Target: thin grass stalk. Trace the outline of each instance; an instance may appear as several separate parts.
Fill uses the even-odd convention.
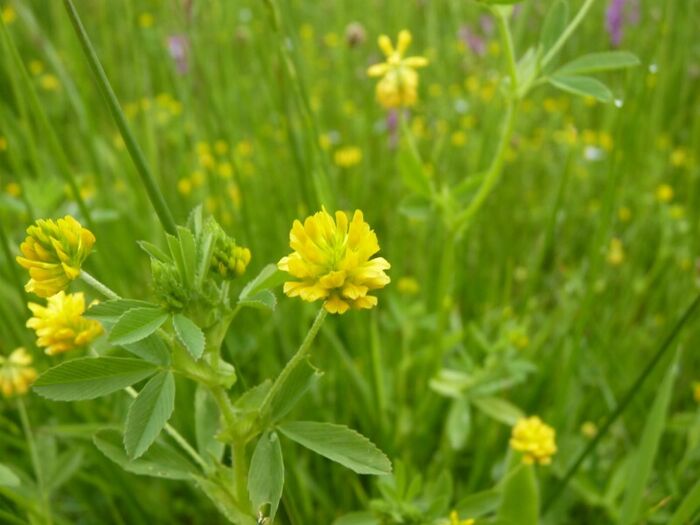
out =
[[[106,100],[122,137],[152,204],[165,231],[171,234],[176,235],[176,225],[170,210],[162,193],[128,124],[126,117],[114,92],[75,7],[72,0],[64,0],[64,5],[91,69],[95,75],[98,86]]]
[[[556,484],[554,489],[545,501],[542,512],[543,516],[551,508],[588,456],[593,452],[614,423],[622,414],[641,390],[643,385],[655,369],[685,325],[693,316],[700,305],[700,296],[699,294],[681,316],[648,363],[625,393],[616,408],[608,416],[595,436],[578,456],[574,462],[567,470],[562,480]]]

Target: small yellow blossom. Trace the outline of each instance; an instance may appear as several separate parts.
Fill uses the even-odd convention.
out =
[[[666,203],[670,202],[673,198],[674,192],[672,187],[668,184],[660,184],[656,189],[655,193],[656,197],[659,202]]]
[[[460,147],[465,145],[467,141],[467,134],[463,131],[459,130],[452,133],[451,137],[451,141],[452,145],[456,147]]]
[[[414,295],[418,293],[420,289],[420,286],[417,280],[413,277],[404,276],[399,279],[397,283],[397,287],[400,293],[407,295]]]
[[[233,167],[230,162],[225,162],[217,165],[217,172],[220,177],[226,179],[233,177]]]
[[[16,12],[13,7],[8,5],[2,9],[1,14],[2,20],[4,24],[9,25],[13,23],[16,19]]]
[[[355,211],[351,221],[343,211],[336,211],[335,220],[325,209],[307,218],[303,224],[295,219],[290,235],[290,247],[295,251],[278,262],[279,268],[301,281],[289,281],[284,284],[284,293],[290,297],[299,297],[310,302],[322,299],[326,310],[331,313],[344,313],[350,309],[368,309],[377,305],[377,298],[367,294],[371,290],[383,288],[391,281],[384,271],[390,269],[390,264],[382,257],[370,258],[380,250],[376,234],[365,221],[360,210]]]
[[[362,160],[362,151],[360,148],[353,146],[345,146],[335,151],[333,159],[336,165],[342,168],[349,168],[359,164]]]
[[[380,36],[378,42],[380,48],[386,57],[386,61],[370,67],[367,72],[370,77],[381,77],[376,88],[376,96],[379,103],[387,109],[402,107],[412,107],[417,101],[417,91],[419,79],[416,69],[428,65],[428,59],[418,56],[404,58],[404,55],[412,40],[411,32],[403,29],[398,36],[396,48],[392,45],[390,38],[385,35]]]
[[[152,14],[147,12],[146,12],[139,14],[138,20],[139,26],[143,28],[149,28],[153,26],[154,22],[154,18]]]
[[[67,294],[62,291],[48,299],[46,307],[30,302],[28,306],[34,316],[27,321],[26,326],[33,329],[36,333],[37,339],[37,346],[45,348],[46,355],[53,355],[84,347],[101,335],[103,331],[102,326],[99,322],[83,317],[86,307],[83,293]]]
[[[219,237],[214,248],[211,264],[211,268],[225,279],[233,278],[242,275],[245,271],[251,259],[251,252],[248,248],[237,245],[234,239],[226,235],[222,233]]]
[[[40,81],[41,88],[47,91],[55,91],[59,89],[60,85],[59,80],[54,75],[50,74],[45,74],[41,76]]]
[[[253,147],[252,143],[248,140],[242,140],[236,144],[235,150],[237,155],[243,157],[247,157],[251,155],[253,151]]]
[[[0,136],[0,152],[7,150],[7,145],[8,145],[6,137]]]
[[[229,147],[227,142],[223,140],[217,140],[214,144],[214,148],[215,152],[219,155],[223,155],[227,153],[229,151]]]
[[[551,463],[551,458],[557,451],[555,439],[555,430],[551,427],[542,422],[540,418],[536,416],[520,419],[516,424],[513,429],[510,441],[510,445],[512,449],[523,453],[523,462],[527,464],[532,464],[536,462],[542,465],[547,465]]]
[[[670,155],[670,161],[672,165],[677,168],[683,167],[688,164],[689,157],[688,150],[682,147],[677,147],[673,149]]]
[[[693,396],[696,402],[700,403],[700,382],[694,382],[693,387]]]
[[[614,266],[619,266],[624,261],[625,255],[624,249],[621,240],[617,238],[612,238],[608,249],[607,258],[608,263]]]
[[[30,354],[23,348],[17,348],[8,357],[0,356],[0,390],[4,397],[9,397],[15,394],[20,395],[25,394],[37,376],[36,370],[32,367],[32,359]]]
[[[31,73],[32,74],[36,76],[40,75],[44,70],[44,64],[39,60],[34,60],[30,61],[28,66]]]
[[[81,265],[89,254],[95,242],[95,236],[71,216],[66,216],[56,221],[49,219],[40,219],[27,229],[28,236],[20,247],[22,255],[16,258],[17,262],[29,271],[30,279],[25,288],[28,292],[32,292],[41,297],[49,297],[66,288],[70,282],[79,276]]]

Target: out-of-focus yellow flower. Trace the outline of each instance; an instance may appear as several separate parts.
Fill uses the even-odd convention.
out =
[[[13,7],[8,5],[2,9],[1,14],[2,20],[4,24],[9,25],[13,23],[16,19],[16,12]]]
[[[193,185],[191,180],[188,178],[180,178],[177,183],[177,188],[179,193],[185,196],[191,195]]]
[[[66,289],[70,282],[79,276],[82,264],[91,251],[95,241],[94,235],[71,216],[66,216],[56,221],[49,219],[40,219],[27,229],[28,236],[20,247],[22,255],[16,258],[17,262],[29,271],[30,279],[25,288],[28,292],[32,292],[41,297],[49,297]]]
[[[353,146],[345,146],[335,151],[333,159],[336,165],[342,168],[349,168],[361,163],[363,155],[362,151],[359,147]]]
[[[28,65],[30,73],[36,76],[41,74],[44,70],[44,64],[39,60],[31,60]]]
[[[608,248],[607,259],[608,263],[614,266],[619,266],[624,261],[625,255],[624,248],[620,239],[618,238],[612,238],[610,244]]]
[[[5,398],[14,395],[22,395],[26,393],[37,376],[36,370],[32,367],[32,359],[30,354],[23,348],[17,348],[7,357],[0,355],[0,390]]]
[[[683,147],[677,147],[673,149],[670,155],[670,161],[672,165],[677,168],[683,167],[688,164],[689,157],[688,150]]]
[[[672,187],[668,184],[660,184],[656,189],[655,193],[656,197],[659,202],[666,203],[670,202],[673,198],[674,192]]]
[[[139,14],[138,20],[139,26],[143,28],[149,28],[153,26],[154,22],[154,18],[152,14],[147,12],[146,12]]]
[[[287,272],[300,281],[289,281],[284,284],[284,293],[290,297],[299,297],[306,301],[324,300],[324,308],[331,313],[344,313],[350,309],[368,309],[377,305],[377,298],[367,294],[372,290],[383,288],[391,279],[383,272],[391,267],[387,260],[381,257],[371,258],[380,250],[376,234],[364,220],[362,212],[356,209],[351,222],[343,211],[336,211],[335,220],[325,209],[307,218],[303,224],[295,219],[290,235],[290,247],[295,251],[280,260],[278,264],[279,269]]]
[[[220,177],[226,179],[233,177],[233,166],[228,162],[222,162],[217,167],[217,172]]]
[[[590,439],[594,437],[598,432],[598,428],[594,423],[590,421],[585,421],[581,427],[581,433],[586,437]]]
[[[460,147],[465,145],[467,141],[467,134],[463,131],[459,130],[451,133],[451,144],[456,147]]]
[[[413,277],[404,276],[399,279],[397,283],[397,287],[400,293],[407,295],[414,295],[418,293],[420,289],[420,286],[417,280]]]
[[[34,316],[27,321],[26,326],[33,329],[36,333],[37,339],[37,346],[45,348],[46,355],[53,355],[84,347],[101,335],[103,331],[102,325],[97,321],[84,318],[85,306],[85,299],[83,293],[66,294],[62,291],[49,298],[45,307],[35,303],[29,303],[28,306]]]
[[[219,155],[223,155],[227,153],[229,150],[229,146],[227,142],[223,140],[217,140],[214,144],[214,148],[215,152]]]
[[[685,210],[683,206],[679,205],[672,205],[669,209],[669,213],[672,219],[678,220],[682,219],[685,215]]]
[[[16,182],[11,182],[7,184],[6,188],[6,192],[10,195],[14,197],[17,197],[21,195],[21,186]]]
[[[45,74],[41,76],[40,81],[41,88],[47,91],[56,91],[59,89],[60,85],[59,81],[55,75],[49,74]]]
[[[446,525],[475,525],[475,520],[470,518],[471,519],[460,519],[458,512],[454,510],[450,513],[449,520]]]
[[[551,458],[557,451],[555,438],[556,434],[554,429],[546,424],[537,416],[533,416],[520,419],[516,424],[513,429],[510,441],[510,445],[513,450],[523,453],[523,462],[527,464],[532,464],[536,462],[542,465],[547,465],[551,463]]]
[[[253,147],[252,143],[248,140],[242,140],[236,144],[235,150],[236,154],[243,157],[247,157],[251,155],[253,151]]]
[[[700,381],[693,383],[693,396],[696,402],[700,403]]]
[[[0,152],[7,150],[7,145],[8,145],[6,137],[0,136]]]
[[[386,57],[386,61],[372,66],[366,71],[370,77],[381,77],[376,88],[376,96],[379,103],[387,109],[401,107],[412,107],[417,101],[417,91],[419,80],[417,68],[425,67],[428,63],[427,59],[419,56],[409,57],[403,57],[412,40],[411,32],[403,29],[398,36],[396,48],[392,44],[390,38],[385,35],[380,36],[378,42],[380,48]]]
[[[631,219],[632,214],[631,210],[627,207],[621,207],[618,211],[618,219],[622,222],[629,222]]]

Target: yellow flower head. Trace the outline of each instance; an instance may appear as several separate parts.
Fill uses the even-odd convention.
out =
[[[449,525],[474,525],[476,520],[472,519],[460,519],[457,511],[453,510],[450,514],[449,519]]]
[[[696,402],[700,403],[700,382],[695,382],[693,385],[693,392],[694,398]]]
[[[622,242],[619,238],[612,238],[608,250],[607,257],[608,263],[614,266],[618,266],[624,262],[625,254],[624,248]]]
[[[325,209],[305,219],[303,224],[296,219],[290,233],[290,247],[295,251],[278,262],[279,269],[289,273],[300,281],[289,281],[284,284],[284,293],[290,297],[298,296],[309,303],[323,298],[325,309],[331,313],[344,313],[349,309],[368,309],[377,305],[377,298],[367,294],[371,290],[383,288],[391,279],[383,272],[391,267],[383,257],[370,258],[380,250],[376,234],[365,221],[360,210],[355,211],[351,221],[343,211],[336,211],[335,220]]]
[[[670,202],[673,198],[674,194],[673,188],[668,184],[660,184],[656,189],[655,193],[656,197],[659,202],[666,203]]]
[[[402,29],[398,36],[395,49],[389,37],[385,35],[380,36],[378,42],[380,48],[386,57],[386,61],[371,66],[367,72],[370,77],[381,77],[376,87],[376,96],[379,103],[387,109],[402,107],[410,107],[416,104],[419,79],[416,69],[428,65],[428,59],[419,56],[403,57],[412,40],[411,32]]]
[[[83,293],[67,294],[61,292],[49,298],[46,307],[31,302],[27,305],[34,315],[25,325],[36,332],[37,340],[37,346],[44,347],[46,355],[54,355],[85,346],[101,335],[103,329],[100,323],[94,320],[84,318],[85,306],[85,299]]]
[[[8,25],[12,24],[15,20],[17,15],[13,7],[8,5],[0,10],[0,16],[4,24]]]
[[[27,229],[28,236],[20,247],[22,255],[16,258],[17,262],[29,271],[30,279],[25,288],[28,292],[32,292],[41,297],[49,297],[66,289],[70,282],[79,276],[82,263],[89,254],[95,242],[95,236],[70,215],[56,221],[48,219],[41,219]]]
[[[349,168],[359,164],[362,160],[363,155],[361,149],[355,146],[346,146],[336,150],[334,157],[334,161],[336,165],[342,168]]]
[[[511,448],[515,450],[523,453],[523,460],[527,465],[536,462],[542,465],[547,465],[551,463],[551,457],[556,453],[557,449],[555,439],[555,430],[551,427],[542,422],[540,418],[536,416],[520,419],[513,429],[510,441]]]
[[[32,362],[31,357],[24,348],[18,348],[11,353],[8,357],[0,356],[0,390],[4,397],[9,397],[14,394],[21,395],[26,393],[37,376],[36,370],[31,366]]]

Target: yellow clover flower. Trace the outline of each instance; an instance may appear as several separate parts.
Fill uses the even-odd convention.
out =
[[[28,292],[32,292],[41,297],[50,297],[66,289],[70,282],[79,276],[82,264],[91,251],[95,241],[94,235],[71,216],[66,216],[56,221],[49,219],[40,219],[27,229],[28,236],[20,247],[22,255],[15,258],[20,265],[29,270],[30,278],[25,288]]]
[[[84,318],[85,306],[85,299],[82,293],[66,294],[62,291],[49,298],[46,307],[31,302],[27,305],[34,315],[25,325],[36,332],[37,340],[37,346],[44,347],[46,355],[54,355],[86,346],[103,333],[103,329],[100,323],[94,320]]]
[[[367,294],[371,290],[382,288],[391,281],[384,271],[390,269],[390,264],[382,257],[370,258],[380,250],[376,234],[364,220],[362,211],[356,210],[351,221],[343,211],[336,211],[335,220],[325,209],[307,218],[303,224],[295,219],[290,235],[290,247],[295,251],[278,262],[279,269],[287,272],[300,281],[289,281],[284,284],[284,293],[290,297],[298,296],[309,303],[323,298],[325,309],[331,313],[344,313],[349,309],[368,309],[377,305],[377,298]]]
[[[385,35],[379,36],[378,45],[386,57],[386,61],[371,66],[366,73],[371,77],[381,77],[376,87],[376,97],[379,103],[387,109],[414,106],[417,100],[417,91],[419,80],[417,69],[428,65],[428,59],[419,56],[403,57],[412,40],[411,32],[403,29],[398,35],[396,49],[392,44],[390,38]]]
[[[17,348],[8,357],[0,356],[0,390],[4,397],[9,397],[14,394],[21,395],[26,393],[37,376],[37,372],[32,366],[32,359],[30,354],[23,348]]]
[[[555,430],[551,427],[547,425],[537,416],[533,416],[528,418],[524,418],[518,421],[513,429],[510,441],[511,448],[515,450],[523,453],[523,460],[527,465],[536,462],[542,465],[547,465],[551,463],[551,457],[556,453],[557,449],[555,439]]]

